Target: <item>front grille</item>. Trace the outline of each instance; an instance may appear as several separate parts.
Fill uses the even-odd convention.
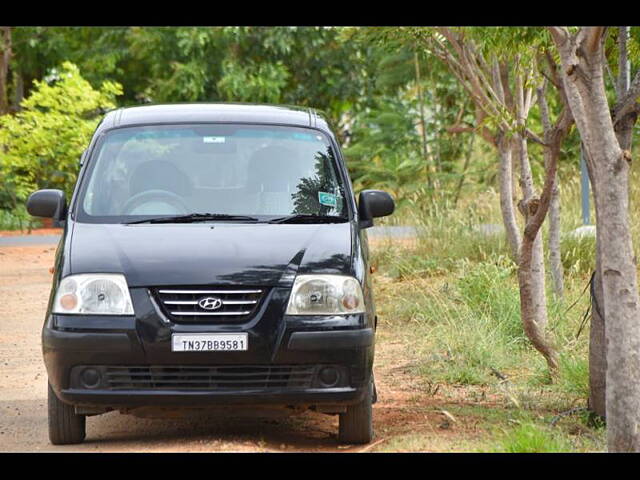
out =
[[[183,390],[235,390],[240,389],[295,388],[309,388],[312,384],[316,367],[312,365],[304,365],[288,366],[220,366],[216,367],[204,366],[109,366],[105,368],[104,378],[106,387],[113,390],[146,389]]]
[[[245,320],[255,312],[266,292],[266,288],[238,287],[203,287],[162,287],[154,289],[154,293],[159,302],[164,314],[177,323],[188,323],[210,321],[238,322]],[[203,307],[200,302],[208,300],[210,304],[217,304],[215,308],[208,309]]]

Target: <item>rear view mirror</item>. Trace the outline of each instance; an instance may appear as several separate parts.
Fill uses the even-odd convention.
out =
[[[56,220],[63,220],[66,213],[66,199],[64,194],[61,190],[51,189],[45,189],[34,192],[30,195],[27,201],[26,206],[27,210],[30,215],[39,217],[52,218]]]
[[[360,228],[367,228],[373,226],[373,218],[390,215],[394,211],[395,205],[391,196],[386,192],[379,190],[365,190],[360,193],[358,205],[359,221]]]

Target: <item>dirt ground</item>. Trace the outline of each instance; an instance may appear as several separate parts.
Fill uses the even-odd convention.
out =
[[[62,228],[37,228],[30,231],[24,230],[25,231],[17,230],[0,230],[0,237],[11,237],[27,235],[43,236],[46,235],[58,235],[62,233]]]
[[[446,417],[438,410],[437,397],[429,396],[415,388],[415,381],[403,366],[411,361],[402,345],[393,341],[383,322],[379,325],[374,372],[378,389],[378,401],[374,406],[374,423],[376,438],[367,446],[340,446],[336,440],[338,417],[309,412],[286,417],[238,417],[223,413],[197,413],[184,418],[162,419],[144,419],[115,412],[87,418],[87,438],[84,444],[72,446],[53,446],[47,441],[46,374],[41,354],[40,332],[48,299],[55,246],[50,245],[30,246],[0,248],[0,437],[0,451],[165,452],[260,451],[317,451],[358,452],[379,450],[397,437],[419,434],[432,437],[433,450],[451,450],[461,429],[448,429]]]

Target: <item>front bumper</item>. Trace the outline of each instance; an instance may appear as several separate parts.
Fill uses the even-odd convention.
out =
[[[232,392],[222,392],[204,391],[200,392],[172,390],[154,391],[135,390],[111,391],[104,390],[62,389],[58,397],[67,403],[78,406],[89,407],[102,406],[116,409],[149,406],[176,407],[196,407],[226,405],[284,405],[288,406],[347,405],[355,404],[362,400],[365,392],[363,388],[344,387],[340,388],[293,390],[240,390]]]
[[[260,321],[245,327],[249,334],[249,352],[171,352],[171,333],[195,328],[172,325],[165,325],[154,330],[150,329],[153,319],[136,317],[102,317],[53,315],[48,318],[42,333],[43,356],[51,385],[60,399],[75,406],[121,408],[144,406],[166,406],[171,407],[221,405],[347,405],[359,402],[364,396],[371,374],[374,349],[374,333],[363,315],[343,319],[329,318],[327,330],[318,330],[318,322],[313,323],[307,318],[280,318],[279,328],[260,331]],[[73,367],[90,366],[137,366],[166,368],[179,367],[256,365],[261,366],[308,365],[333,365],[345,372],[344,377],[336,386],[320,387],[314,377],[307,386],[278,386],[223,388],[208,387],[195,389],[165,387],[141,388],[112,388],[103,383],[89,389],[72,379]],[[222,326],[197,326],[199,331],[222,331]]]

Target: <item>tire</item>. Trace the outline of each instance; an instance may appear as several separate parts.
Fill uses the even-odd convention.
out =
[[[338,439],[340,443],[349,444],[365,444],[370,442],[373,438],[372,410],[373,386],[373,381],[371,381],[364,398],[360,403],[353,405],[347,407],[347,412],[339,414],[339,432]]]
[[[86,419],[85,415],[79,415],[75,413],[74,407],[65,403],[58,399],[50,384],[48,384],[48,425],[50,442],[54,445],[76,444],[80,443],[85,439],[86,431]]]

